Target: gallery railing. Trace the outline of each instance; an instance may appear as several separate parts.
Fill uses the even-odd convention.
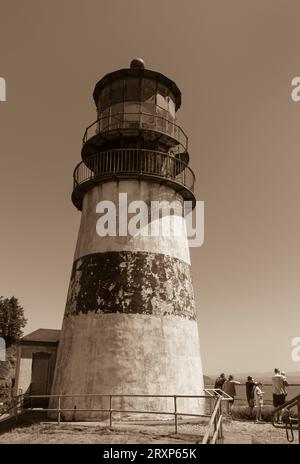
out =
[[[131,175],[131,177],[144,175],[163,180],[170,180],[183,186],[193,192],[194,188],[195,177],[193,172],[187,164],[179,158],[163,152],[137,148],[123,148],[121,149],[116,149],[100,152],[89,156],[86,160],[79,163],[76,167],[73,174],[74,184],[74,190],[81,184],[87,181],[104,179],[113,175],[124,177]]]
[[[121,112],[114,114],[101,117],[88,126],[83,137],[83,144],[87,143],[90,139],[96,135],[119,130],[138,129],[154,131],[168,136],[176,140],[181,146],[184,152],[188,150],[188,138],[182,128],[174,122],[166,117],[150,113],[140,112]]]

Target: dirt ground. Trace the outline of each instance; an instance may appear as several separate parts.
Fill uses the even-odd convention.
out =
[[[171,443],[178,444],[194,444],[201,441],[206,429],[206,422],[190,422],[179,425],[178,434],[174,434],[174,424],[167,421],[147,423],[129,422],[115,423],[111,429],[104,423],[61,423],[61,424],[45,422],[20,426],[0,435],[0,444],[8,443],[21,444],[54,444],[59,443],[74,444],[78,443],[85,444],[167,444]],[[226,419],[223,424],[224,438],[224,443],[236,444],[240,443],[267,444],[287,444],[285,430],[277,430],[269,423],[256,424],[252,422],[245,422]],[[296,434],[294,443],[298,443]]]

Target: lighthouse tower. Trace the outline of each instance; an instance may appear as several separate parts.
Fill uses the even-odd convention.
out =
[[[95,409],[108,408],[107,399],[95,394],[146,395],[203,395],[203,378],[191,275],[190,257],[186,233],[180,235],[163,233],[160,226],[157,233],[143,233],[129,234],[124,225],[124,215],[130,217],[130,212],[124,210],[125,203],[120,206],[120,199],[128,205],[141,200],[148,206],[161,202],[165,204],[190,202],[194,205],[194,175],[188,165],[189,160],[187,136],[176,122],[176,112],[181,106],[181,93],[176,84],[161,73],[146,69],[142,59],[134,59],[128,69],[121,69],[106,75],[96,84],[93,95],[97,110],[97,120],[87,128],[83,139],[82,160],[74,170],[73,204],[82,212],[56,365],[52,394],[73,395],[62,399],[60,407],[71,410],[63,414],[67,418],[74,417],[72,410],[76,410],[76,419],[90,419],[96,417]],[[168,401],[158,397],[150,399],[123,397],[114,399],[113,408],[165,410]],[[117,234],[99,234],[99,219],[110,203],[116,205],[116,223],[122,222],[122,226],[113,227]],[[170,210],[169,219],[175,222],[175,216]],[[195,408],[195,403],[189,407],[187,400],[185,409]],[[156,220],[159,227],[163,218],[159,216]],[[149,213],[149,224],[154,219]]]

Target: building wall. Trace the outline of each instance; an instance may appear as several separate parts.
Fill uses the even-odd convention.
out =
[[[44,353],[48,353],[52,356],[50,357],[49,372],[49,382],[52,384],[56,359],[57,350],[57,346],[44,345],[43,343],[39,344],[35,343],[31,345],[29,344],[24,345],[20,344],[18,348],[18,354],[17,367],[15,387],[15,395],[19,394],[21,390],[22,394],[30,392],[30,387],[32,379],[32,364],[33,354],[41,352]]]

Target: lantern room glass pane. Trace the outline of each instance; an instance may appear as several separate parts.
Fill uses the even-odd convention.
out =
[[[161,84],[159,82],[158,86],[157,97],[157,105],[161,108],[168,111],[169,107],[169,89]]]
[[[119,104],[112,105],[110,108],[110,128],[114,129],[117,128],[121,127],[123,118],[123,112],[124,104],[122,103],[117,103]]]
[[[121,116],[124,111],[124,104],[123,102],[111,106],[110,111],[111,109],[111,115],[116,115]],[[120,112],[121,114],[121,115],[119,114]]]
[[[154,81],[150,79],[145,78],[143,79],[142,80],[142,101],[148,103],[155,105],[156,93],[156,81]]]
[[[156,105],[152,103],[144,102],[142,102],[141,105],[141,109],[142,113],[153,114],[155,115],[156,113]]]
[[[169,115],[168,111],[163,109],[159,107],[157,107],[157,126],[158,130],[165,132],[166,132],[167,126],[167,120],[169,116]]]
[[[138,102],[125,102],[125,106],[124,119],[125,127],[139,126],[140,116],[140,103]]]
[[[168,110],[172,117],[175,119],[175,102],[171,96],[169,96],[169,105]]]
[[[146,128],[151,128],[149,129],[155,128],[156,114],[156,106],[155,104],[142,102],[141,105],[142,117],[141,122],[142,120],[142,126]]]
[[[125,102],[125,113],[131,113],[130,116],[137,115],[137,117],[139,117],[140,109],[140,103],[138,102]]]
[[[128,101],[139,101],[141,100],[141,96],[140,79],[136,77],[126,77],[125,82],[125,100]]]
[[[105,110],[110,104],[110,99],[111,95],[110,90],[110,86],[109,86],[102,88],[100,95],[99,104],[100,108],[99,109],[101,112]]]
[[[107,129],[108,129],[109,125],[109,109],[106,109],[106,110],[100,113],[100,130],[103,131]]]
[[[114,104],[122,102],[124,99],[124,81],[123,79],[119,79],[112,82],[112,99],[111,103]]]

